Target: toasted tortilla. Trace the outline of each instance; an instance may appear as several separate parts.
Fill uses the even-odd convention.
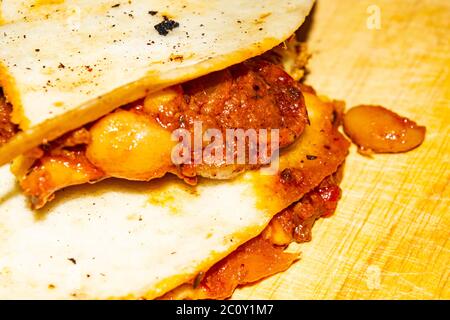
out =
[[[4,1],[2,7],[4,25],[0,27],[0,83],[8,100],[13,104],[12,122],[19,124],[22,131],[0,149],[0,166],[36,146],[99,118],[120,106],[138,99],[153,91],[225,68],[266,52],[291,36],[303,22],[312,7],[313,0],[297,0],[283,1],[265,0],[254,2],[239,0],[222,1],[218,0],[164,1],[149,0],[89,2],[83,1],[68,1],[68,8],[77,7],[75,14],[68,14],[63,10],[55,10],[55,6],[62,6],[61,1],[49,1],[57,4],[28,6],[29,1],[22,1],[29,10],[24,13],[14,8],[13,1]]]
[[[27,201],[15,184],[15,179],[6,166],[0,169],[0,298],[19,298],[60,299],[155,298],[193,279],[199,272],[207,270],[242,244],[260,234],[273,217],[319,184],[323,179],[336,171],[347,155],[349,144],[334,125],[334,104],[323,102],[313,95],[305,92],[305,99],[311,122],[300,140],[281,154],[279,174],[265,175],[258,171],[250,171],[231,181],[201,181],[197,187],[189,187],[174,178],[167,178],[147,183],[141,183],[118,180],[108,180],[95,185],[74,187],[60,193],[58,199],[40,212],[33,212],[28,208]]]
[[[114,1],[108,0],[33,0],[2,0],[0,3],[0,24],[7,24],[15,22],[26,22],[42,20],[48,20],[56,17],[69,19],[73,19],[82,13],[103,14],[113,5],[127,3],[128,1],[118,0]]]

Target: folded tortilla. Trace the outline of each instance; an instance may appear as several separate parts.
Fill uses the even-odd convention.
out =
[[[167,178],[147,183],[139,183],[120,180],[108,180],[95,185],[75,187],[62,192],[57,200],[41,211],[33,212],[28,208],[27,201],[15,184],[15,177],[4,166],[0,171],[0,298],[61,299],[156,298],[193,279],[199,272],[203,272],[247,241],[259,235],[275,215],[318,185],[323,179],[336,171],[347,155],[348,143],[334,125],[333,104],[320,101],[315,95],[304,93],[311,123],[298,142],[281,153],[279,174],[265,175],[258,171],[250,171],[231,181],[201,181],[197,187],[189,187],[174,178]]]
[[[120,106],[138,99],[149,93],[174,84],[183,82],[238,63],[265,52],[287,39],[302,24],[312,5],[313,0],[295,0],[285,1],[263,0],[254,2],[241,0],[222,1],[218,0],[165,1],[147,0],[121,1],[49,1],[11,1],[2,2],[0,15],[4,24],[0,29],[0,83],[8,100],[13,104],[12,121],[18,124],[23,131],[0,149],[0,165],[36,146],[101,117]]]
[[[304,93],[311,124],[297,142],[282,151],[278,174],[266,175],[259,171],[249,171],[230,181],[201,180],[194,188],[172,177],[142,183],[111,179],[94,185],[84,185],[61,192],[57,200],[39,212],[31,211],[7,166],[0,170],[0,298],[53,299],[72,299],[157,298],[190,281],[263,231],[275,215],[297,201],[338,169],[347,155],[348,143],[336,129],[333,104],[322,101],[311,93]],[[265,52],[287,39],[301,24],[312,6],[312,0],[273,1],[170,1],[136,0],[132,1],[38,0],[5,0],[0,3],[0,83],[8,99],[13,105],[13,120],[23,130],[0,150],[0,165],[33,147],[99,118],[118,107],[143,97],[150,92],[224,68]]]

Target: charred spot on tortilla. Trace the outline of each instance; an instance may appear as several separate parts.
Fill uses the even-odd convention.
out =
[[[179,22],[173,20],[168,18],[167,16],[163,16],[163,18],[164,20],[156,25],[154,27],[160,35],[165,36],[167,36],[171,30],[172,31],[174,29],[179,27],[180,26]]]

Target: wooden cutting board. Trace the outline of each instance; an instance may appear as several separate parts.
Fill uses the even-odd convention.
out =
[[[314,226],[312,242],[293,248],[302,252],[302,259],[286,272],[237,291],[233,298],[247,299],[450,299],[450,190],[449,186],[450,130],[450,0],[318,0],[315,10],[305,27],[310,50],[313,55],[309,65],[310,73],[306,82],[314,86],[321,94],[346,101],[348,107],[360,104],[381,104],[428,127],[426,140],[420,148],[406,154],[390,155],[376,155],[371,159],[358,155],[354,146],[347,161],[343,185],[343,197],[334,216],[320,221]],[[379,10],[382,25],[376,24]]]

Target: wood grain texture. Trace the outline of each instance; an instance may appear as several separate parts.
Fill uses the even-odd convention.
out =
[[[360,156],[353,147],[347,162],[343,184],[344,194],[337,211],[333,217],[319,221],[313,231],[313,241],[293,248],[302,252],[302,259],[286,272],[237,291],[233,298],[245,299],[450,299],[450,187],[450,141],[450,1],[444,0],[360,0],[319,0],[310,21],[307,41],[313,54],[307,83],[312,84],[321,94],[347,101],[348,107],[360,104],[381,104],[428,127],[426,140],[420,148],[406,154],[390,155],[376,155],[371,159]],[[376,4],[381,10],[381,30],[367,29],[368,7]]]

